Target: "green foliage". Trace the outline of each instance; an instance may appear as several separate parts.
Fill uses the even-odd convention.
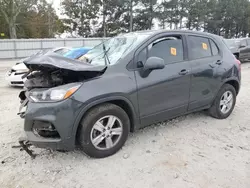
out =
[[[64,24],[62,22],[58,17],[55,12],[55,11],[47,1],[43,0],[32,9],[31,8],[28,12],[20,13],[20,14],[17,19],[17,30],[18,38],[47,38],[54,37],[55,34],[59,34],[64,32],[65,28]]]
[[[199,30],[222,35],[228,38],[246,36],[250,33],[250,4],[249,0],[160,0],[61,0],[61,9],[64,19],[59,19],[51,5],[45,0],[0,0],[0,33],[5,33],[5,37],[17,38],[39,38],[52,37],[65,31],[83,37],[92,37],[113,36],[122,33],[131,31],[152,29],[157,24],[164,29],[179,29],[186,28],[192,30]]]
[[[0,36],[0,39],[7,38],[9,38],[9,34],[8,25],[5,19],[4,18],[4,17],[1,11],[0,12],[0,34],[3,33],[4,33],[5,36]]]
[[[64,33],[65,27],[61,20],[59,19],[51,5],[45,0],[0,0],[0,32],[6,33],[6,36],[12,38],[43,38],[54,37],[55,34]]]
[[[8,26],[9,30],[9,34],[10,38],[17,38],[16,28],[16,24],[17,18],[22,12],[27,12],[31,7],[37,3],[37,0],[0,0],[0,11],[3,16],[4,19]]]
[[[92,22],[96,22],[96,21],[98,17],[98,13],[101,2],[100,0],[90,0],[92,1],[86,0],[63,0],[62,5],[64,10],[64,14],[67,15],[68,19],[64,19],[64,23],[70,28],[72,32],[77,32],[80,36],[89,37],[91,34],[91,28],[90,26]]]

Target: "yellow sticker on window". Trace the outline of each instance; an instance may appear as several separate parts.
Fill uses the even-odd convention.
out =
[[[206,50],[208,49],[208,45],[206,43],[202,43],[202,47],[205,51]]]
[[[171,55],[177,56],[175,55],[177,55],[177,51],[176,48],[172,48],[171,46]]]

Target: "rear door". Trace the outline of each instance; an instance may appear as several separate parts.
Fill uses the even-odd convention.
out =
[[[216,72],[219,67],[222,63],[222,57],[218,47],[213,39],[201,36],[188,35],[188,46],[190,63],[192,68],[191,75],[190,101],[189,107],[189,111],[201,108],[211,103],[215,95],[215,91],[217,91],[220,84],[220,82],[216,76]]]
[[[187,108],[189,100],[190,78],[190,72],[191,68],[189,63],[187,60],[187,55],[184,47],[186,44],[182,35],[164,35],[162,36],[156,36],[138,50],[135,60],[138,68],[135,72],[138,90],[138,103],[140,112],[141,122],[142,125],[146,125],[168,119],[169,118],[187,112]],[[157,57],[162,58],[165,62],[165,68],[160,70],[152,70],[146,77],[143,73],[143,65],[149,57]]]

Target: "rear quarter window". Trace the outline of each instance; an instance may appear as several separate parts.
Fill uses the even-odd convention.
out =
[[[210,45],[210,39],[204,37],[194,36],[188,36],[189,52],[190,58],[193,59],[197,59],[204,58],[212,56],[212,51]],[[214,48],[215,52],[213,53],[216,53],[216,48],[215,50]],[[217,51],[218,49],[216,45]]]

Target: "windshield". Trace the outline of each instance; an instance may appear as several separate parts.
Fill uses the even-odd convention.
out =
[[[130,34],[126,34],[109,39],[98,45],[81,57],[78,59],[82,61],[86,61],[89,63],[96,65],[105,65],[105,54],[103,48],[103,44],[105,45],[106,51],[107,56],[111,65],[117,63],[118,61],[122,56],[122,55],[126,55],[129,51],[133,50],[137,45],[149,36],[150,35],[145,34],[141,34],[131,33]]]

